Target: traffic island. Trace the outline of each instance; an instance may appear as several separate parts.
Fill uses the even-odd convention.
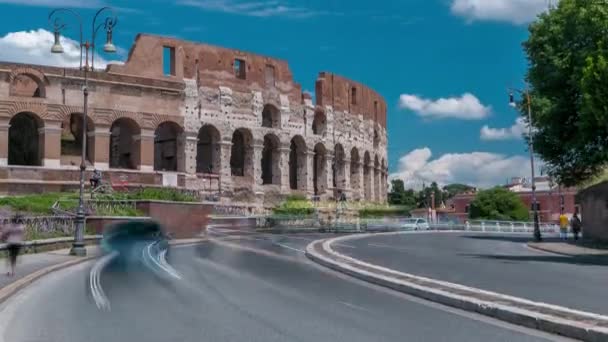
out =
[[[306,247],[306,255],[314,261],[327,267],[366,281],[402,292],[463,310],[475,312],[511,323],[555,334],[586,341],[608,341],[608,316],[604,316],[501,294],[461,285],[400,272],[361,261],[341,254],[332,249],[332,244],[365,237],[370,234],[362,234],[315,241]]]

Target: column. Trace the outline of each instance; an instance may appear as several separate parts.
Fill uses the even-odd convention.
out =
[[[189,174],[196,174],[197,160],[197,152],[198,134],[195,132],[188,132],[184,134],[184,154],[185,158],[183,171]]]
[[[306,158],[305,156],[306,163],[305,168],[306,166],[306,184],[305,182],[306,187],[305,189],[308,196],[310,197],[314,195],[314,157],[315,155],[314,150],[308,150],[306,153]]]
[[[353,198],[357,200],[364,200],[364,192],[365,190],[363,176],[364,178],[363,169],[363,165],[361,162],[357,162],[356,172],[351,176],[355,178],[355,182],[357,185],[357,187],[353,189]]]
[[[0,119],[0,166],[8,166],[8,154],[9,134],[9,121],[4,118]]]
[[[334,156],[328,150],[326,153],[326,186],[324,194],[321,194],[326,198],[330,199],[335,197],[335,192],[334,181],[333,166]]]
[[[60,168],[61,142],[61,135],[62,131],[61,126],[61,122],[49,121],[45,121],[44,126],[38,130],[39,134],[39,150],[42,154],[42,166],[50,168]]]
[[[97,126],[95,130],[87,133],[88,136],[93,138],[94,144],[95,145],[94,150],[93,160],[95,168],[101,170],[105,170],[109,169],[110,145],[110,127]]]
[[[245,175],[250,176],[252,180],[252,188],[254,192],[262,192],[262,169],[261,164],[264,146],[261,144],[255,143],[252,148],[252,153],[245,154],[251,156],[251,160],[248,162],[246,157],[245,166]],[[247,170],[251,170],[251,174],[247,175]]]
[[[134,141],[139,141],[138,152],[138,159],[136,160],[139,170],[149,172],[154,171],[154,139],[155,137],[154,130],[142,129],[140,135],[134,137]]]
[[[291,192],[289,178],[289,159],[291,151],[289,147],[279,147],[280,159],[279,161],[280,177],[281,178],[280,183],[281,193],[288,194]]]
[[[176,166],[177,172],[186,172],[186,164],[187,160],[186,155],[187,153],[186,148],[187,136],[185,132],[181,132],[177,137],[176,142],[176,152],[177,164]]]
[[[351,184],[350,177],[351,172],[350,167],[351,162],[350,159],[348,159],[344,158],[343,163],[344,161],[343,173],[344,171],[343,178],[342,177],[344,185],[343,183],[341,186],[341,190],[345,193],[347,200],[352,200],[352,190],[350,184]]]
[[[374,180],[373,184],[374,192],[374,201],[379,202],[380,200],[382,189],[380,185],[380,172],[379,168],[374,168],[373,170]]]
[[[233,189],[232,177],[230,163],[232,143],[229,141],[221,141],[220,144],[220,156],[221,160],[219,173],[220,175],[220,191],[223,195],[224,192],[231,193]]]

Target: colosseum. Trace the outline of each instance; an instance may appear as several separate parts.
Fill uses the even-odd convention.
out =
[[[135,186],[169,186],[194,190],[220,201],[259,203],[270,203],[287,195],[296,193],[328,200],[345,194],[348,200],[385,202],[387,194],[387,158],[386,103],[380,95],[366,86],[329,72],[320,72],[316,81],[314,98],[294,82],[289,66],[285,61],[236,50],[139,33],[124,64],[110,64],[103,70],[89,71],[89,100],[85,143],[82,132],[84,71],[78,69],[0,62],[0,194],[69,190],[78,187],[80,158],[83,142],[86,148],[87,170],[101,169],[105,180]]]

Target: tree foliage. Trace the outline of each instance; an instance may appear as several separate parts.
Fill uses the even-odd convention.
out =
[[[491,189],[479,191],[473,201],[471,202],[469,212],[470,218],[475,219],[510,220],[527,220],[529,216],[528,210],[517,194],[501,187],[496,187]]]
[[[432,182],[430,186],[425,185],[421,191],[415,191],[411,189],[406,190],[404,184],[403,180],[398,179],[394,179],[391,181],[392,185],[391,190],[388,195],[388,199],[390,204],[407,206],[413,208],[425,208],[430,206],[432,197],[434,193],[435,207],[439,208],[444,203],[458,194],[472,189],[474,188],[463,184],[450,184],[440,188],[436,182]]]
[[[549,172],[565,185],[575,185],[592,177],[606,167],[608,159],[608,5],[603,1],[576,0],[561,0],[557,7],[539,16],[538,20],[529,26],[530,35],[524,46],[529,62],[527,78],[531,88],[534,134],[534,148],[544,161]],[[525,106],[522,102],[522,113]]]

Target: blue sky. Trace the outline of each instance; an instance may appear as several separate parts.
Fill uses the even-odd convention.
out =
[[[111,5],[118,9],[119,23],[115,30],[115,43],[122,48],[122,56],[103,56],[106,60],[124,59],[136,33],[143,32],[167,35],[265,54],[288,60],[296,81],[306,90],[313,90],[318,71],[331,71],[367,84],[383,95],[388,103],[389,165],[392,177],[400,177],[413,187],[434,180],[441,183],[462,182],[483,186],[502,183],[510,176],[526,176],[529,171],[526,146],[520,136],[524,126],[508,103],[507,86],[522,87],[526,61],[521,46],[527,35],[527,24],[547,6],[547,0],[280,0],[187,0],[179,1],[157,0],[140,1],[68,0],[0,0],[0,60],[74,65],[74,55],[48,57],[50,34],[40,29],[49,30],[47,15],[51,8],[62,5],[73,8],[89,21],[99,6]],[[77,38],[76,30],[67,30],[66,37]]]

